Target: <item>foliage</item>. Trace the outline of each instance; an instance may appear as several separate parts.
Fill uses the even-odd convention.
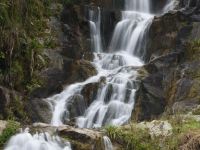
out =
[[[2,146],[7,142],[9,138],[15,134],[20,127],[20,124],[17,122],[11,120],[9,121],[8,122],[6,128],[6,130],[5,128],[0,136],[0,147],[4,147]]]
[[[24,90],[23,87],[29,86],[34,79],[34,84],[37,77],[36,72],[43,69],[47,65],[47,61],[43,53],[42,49],[48,47],[52,47],[55,45],[51,45],[49,40],[46,44],[40,42],[39,38],[49,36],[45,31],[48,27],[47,24],[47,20],[51,14],[50,4],[54,1],[50,0],[1,0],[0,3],[0,56],[0,83],[15,89],[16,90]],[[16,77],[18,78],[16,81]]]

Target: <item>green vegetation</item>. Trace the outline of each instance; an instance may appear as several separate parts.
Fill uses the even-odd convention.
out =
[[[106,134],[110,137],[112,141],[117,143],[123,147],[123,150],[159,150],[163,149],[168,150],[177,150],[179,146],[181,137],[189,132],[199,130],[200,128],[200,123],[197,121],[193,119],[189,118],[184,118],[178,115],[177,116],[173,116],[168,118],[173,128],[173,134],[169,136],[165,137],[156,137],[152,138],[149,133],[148,130],[140,128],[135,124],[137,123],[131,123],[130,125],[123,127],[118,127],[110,126],[106,127]]]
[[[156,150],[156,143],[153,143],[149,134],[147,130],[141,129],[138,128],[133,125],[130,125],[130,128],[116,127],[110,126],[106,128],[106,131],[108,135],[112,140],[116,141],[121,144],[122,144],[125,149],[128,150]]]
[[[8,121],[6,128],[6,130],[5,128],[0,136],[0,148],[4,146],[4,145],[9,139],[9,138],[15,134],[16,134],[17,130],[20,128],[20,124],[17,122],[13,121],[9,120],[11,121]]]
[[[56,1],[50,0],[0,0],[0,56],[0,84],[13,88],[18,91],[31,90],[36,87],[40,86],[42,83],[38,76],[38,71],[42,70],[48,63],[48,59],[44,56],[43,51],[44,48],[52,48],[56,46],[56,44],[52,42],[51,33],[47,32],[48,28],[48,19],[52,14],[50,7],[50,3],[51,4]],[[26,89],[23,88],[26,87]]]

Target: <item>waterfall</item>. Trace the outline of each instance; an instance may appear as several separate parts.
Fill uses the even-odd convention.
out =
[[[96,76],[91,77],[83,82],[73,84],[65,88],[62,92],[47,99],[53,106],[54,110],[51,123],[56,126],[62,125],[70,121],[70,119],[75,120],[76,125],[81,128],[90,128],[94,127],[96,128],[107,125],[122,125],[127,123],[131,117],[132,111],[134,107],[134,97],[138,87],[137,74],[137,67],[143,65],[143,61],[140,59],[144,56],[146,49],[146,40],[147,32],[154,15],[150,11],[150,2],[147,0],[125,0],[125,10],[122,11],[122,17],[116,26],[112,38],[109,48],[112,53],[104,53],[101,44],[101,31],[100,33],[101,15],[100,8],[91,10],[89,14],[92,43],[95,53],[94,52],[95,58],[93,62],[92,62],[98,72]],[[85,98],[81,95],[82,88],[89,83],[99,83],[98,91],[96,96],[88,107],[82,104]],[[71,114],[70,110],[68,110],[68,106],[72,102],[75,95],[79,95],[79,103],[76,109],[81,109],[82,114],[80,114],[74,118],[70,118]],[[105,82],[101,83],[100,81],[102,77],[105,78]]]
[[[103,138],[105,149],[106,150],[113,150],[113,148],[111,140],[110,141],[109,137],[105,136]]]
[[[109,48],[111,53],[103,53],[101,34],[101,12],[99,7],[97,10],[90,10],[89,17],[91,36],[91,47],[94,52],[95,58],[92,63],[98,72],[97,75],[93,76],[82,82],[73,84],[68,86],[60,93],[46,99],[51,105],[53,109],[53,114],[51,124],[55,126],[60,126],[70,121],[70,111],[67,107],[73,99],[74,94],[80,97],[78,106],[80,107],[82,114],[71,119],[73,119],[78,127],[83,128],[95,128],[107,125],[122,125],[128,123],[131,117],[132,111],[134,107],[134,102],[135,93],[138,89],[137,72],[137,68],[143,65],[142,57],[144,57],[146,45],[147,32],[152,20],[154,16],[150,11],[150,0],[125,0],[125,10],[122,11],[122,18],[117,24],[114,31]],[[8,143],[6,150],[71,150],[70,143],[63,143],[58,136],[51,136],[47,133],[38,133],[31,135],[27,130],[12,137]],[[99,83],[98,91],[96,96],[88,107],[83,105],[84,98],[81,94],[81,90],[89,83]],[[112,150],[112,143],[108,137],[104,136],[103,139],[104,140],[105,150]],[[169,0],[163,11],[168,11],[174,7],[176,0]],[[101,82],[102,77],[105,78],[105,82]]]
[[[95,13],[95,10],[89,10],[89,16],[90,30],[91,42],[91,49],[96,52],[102,52],[102,45],[101,34],[100,30],[101,26],[101,11],[99,7],[98,6],[97,13]]]
[[[176,0],[168,0],[166,5],[163,10],[163,13],[165,13],[169,11],[174,9],[178,4],[178,1]],[[189,1],[188,0],[188,2],[189,2]]]
[[[153,15],[134,11],[123,11],[122,14],[122,19],[116,26],[111,43],[109,49],[111,51],[125,51],[131,55],[133,54],[141,56],[145,51],[145,42],[146,42],[144,37],[146,36],[147,30],[153,18]],[[121,38],[122,36],[123,38],[123,39]]]
[[[139,12],[145,12],[149,13],[150,11],[150,0],[125,0],[125,10],[129,10],[134,11],[132,10]]]
[[[5,149],[6,150],[71,150],[71,148],[70,143],[63,143],[58,136],[52,136],[47,133],[37,133],[33,135],[31,135],[28,131],[28,129],[25,130],[25,131],[12,137],[9,141]]]

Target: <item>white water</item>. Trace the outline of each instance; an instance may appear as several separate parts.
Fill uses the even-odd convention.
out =
[[[109,137],[105,136],[103,138],[104,142],[105,150],[113,150],[113,148],[111,140],[110,141]]]
[[[125,0],[125,10],[127,10],[134,11],[132,10],[139,12],[143,12],[150,13],[150,0]]]
[[[9,141],[5,150],[71,150],[71,148],[70,143],[63,143],[58,136],[51,136],[47,133],[39,133],[41,134],[35,133],[37,134],[31,135],[28,131],[28,129],[25,130],[25,131],[12,137]]]
[[[122,19],[116,26],[111,43],[109,48],[111,52],[112,51],[118,51],[122,50],[127,52],[131,55],[135,54],[138,55],[144,55],[145,47],[146,42],[144,36],[145,38],[148,27],[150,24],[153,18],[153,15],[150,14],[133,11],[123,11],[122,14]]]
[[[99,7],[97,10],[99,12],[95,13],[95,10],[91,10],[89,11],[89,15],[90,21],[89,19],[90,24],[90,28],[91,40],[92,40],[91,42],[91,46],[92,50],[94,50],[96,52],[102,52],[103,49],[102,48],[101,31],[100,33],[101,23],[101,12]]]
[[[177,1],[179,0],[168,0],[166,5],[163,10],[163,13],[165,13],[171,10],[175,9],[176,5],[177,7],[179,2]]]

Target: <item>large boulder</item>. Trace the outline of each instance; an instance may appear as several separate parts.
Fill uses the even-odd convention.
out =
[[[68,98],[68,102],[66,104],[66,111],[64,113],[63,120],[65,124],[69,124],[74,122],[76,117],[80,116],[84,114],[87,107],[86,104],[85,100],[83,96],[79,94],[76,94]]]
[[[73,150],[94,150],[92,149],[99,150],[103,150],[105,149],[103,141],[103,134],[102,132],[89,129],[82,129],[76,128],[69,126],[64,126],[54,127],[50,125],[41,123],[36,123],[32,126],[30,126],[31,131],[47,132],[52,135],[53,134],[57,134],[64,140],[66,140],[70,142]]]
[[[81,93],[83,96],[85,100],[87,106],[91,106],[90,105],[97,96],[98,90],[100,86],[100,83],[96,82],[97,83],[89,83],[84,86],[81,91]]]
[[[34,98],[35,99],[30,99],[28,103],[26,105],[27,114],[32,122],[40,122],[49,123],[51,122],[52,114],[52,109],[50,103],[44,99]]]

